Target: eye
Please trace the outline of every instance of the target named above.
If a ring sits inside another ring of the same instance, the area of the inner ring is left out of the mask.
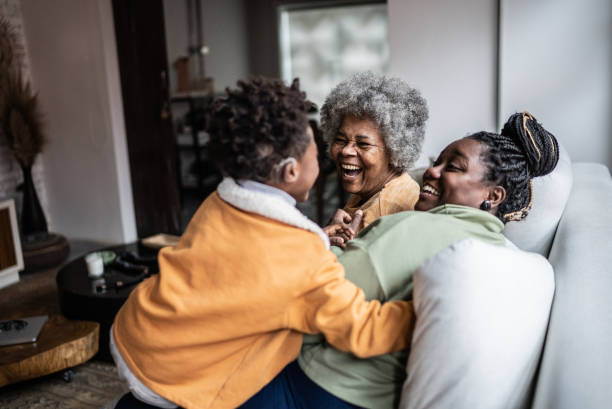
[[[446,169],[450,171],[459,171],[462,169],[459,166],[451,162],[450,162],[446,165]]]
[[[366,142],[359,142],[357,143],[358,147],[365,149],[367,149],[371,147],[372,147],[372,145]]]
[[[340,136],[336,136],[333,141],[332,143],[338,145],[342,145],[346,144],[346,139]]]

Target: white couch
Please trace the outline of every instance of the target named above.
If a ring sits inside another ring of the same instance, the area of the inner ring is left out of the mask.
[[[535,388],[532,409],[612,408],[612,181],[608,167],[593,163],[577,163],[572,166],[574,180],[570,194],[556,232],[548,258],[554,269],[556,289],[539,371],[534,384]]]

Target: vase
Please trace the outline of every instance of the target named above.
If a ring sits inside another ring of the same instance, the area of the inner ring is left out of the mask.
[[[23,194],[21,218],[21,231],[24,239],[28,236],[38,233],[48,233],[48,228],[46,219],[36,192],[32,177],[32,165],[28,165],[20,164],[23,172]]]

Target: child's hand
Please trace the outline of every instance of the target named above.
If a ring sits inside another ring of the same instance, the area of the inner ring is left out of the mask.
[[[335,224],[324,227],[323,230],[329,238],[330,242],[330,245],[339,246],[337,247],[346,248],[346,243],[349,239],[348,235],[345,231],[345,227],[340,224]]]
[[[330,239],[330,244],[345,248],[348,241],[354,238],[359,231],[359,227],[364,213],[360,209],[356,212],[353,218],[342,209],[338,209],[332,219],[330,224],[323,229]]]

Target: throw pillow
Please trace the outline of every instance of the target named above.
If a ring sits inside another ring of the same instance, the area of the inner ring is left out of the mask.
[[[417,318],[400,406],[401,409],[469,409],[520,408],[527,399],[543,345],[554,289],[554,280],[552,268],[546,259],[538,254],[525,252],[515,248],[491,245],[474,239],[467,239],[453,245],[431,258],[414,274],[414,304]]]

